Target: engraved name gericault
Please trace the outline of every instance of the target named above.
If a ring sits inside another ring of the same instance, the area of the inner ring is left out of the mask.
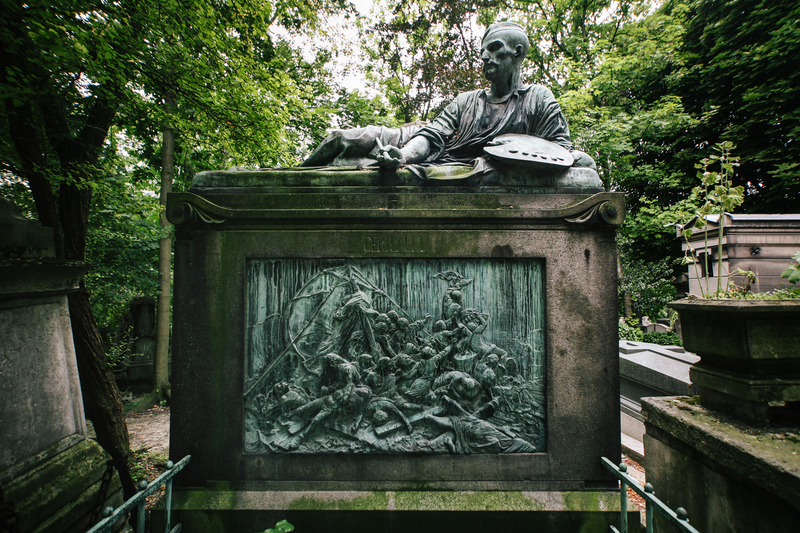
[[[426,251],[425,240],[422,235],[396,234],[375,234],[365,236],[363,240],[363,252],[370,253],[421,253]]]
[[[245,453],[531,453],[545,449],[543,337],[542,332],[541,265],[536,261],[414,260],[413,264],[377,260],[347,261],[277,260],[250,263],[248,294],[248,356],[245,389]],[[478,306],[485,301],[492,313]]]

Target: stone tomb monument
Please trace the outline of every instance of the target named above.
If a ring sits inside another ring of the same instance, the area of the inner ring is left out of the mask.
[[[122,503],[121,485],[115,470],[106,463],[110,458],[94,440],[88,438],[66,295],[78,289],[80,280],[89,267],[82,263],[68,262],[56,259],[52,230],[24,217],[9,199],[0,198],[0,531],[21,533],[44,532],[53,533],[86,531],[98,519],[103,508],[109,505],[116,507]]]
[[[471,116],[461,96],[451,115],[415,133],[369,128],[335,133],[308,159],[317,165],[290,169],[208,172],[197,175],[189,192],[169,195],[168,216],[176,226],[173,393],[171,452],[174,457],[192,454],[192,464],[176,479],[175,512],[188,531],[261,531],[285,518],[303,531],[464,530],[605,531],[618,517],[617,483],[600,465],[600,457],[620,458],[615,228],[625,216],[622,196],[604,192],[587,155],[571,150],[566,123],[548,90],[519,86],[488,122],[495,136],[469,149],[462,147],[474,124],[454,123],[456,116]],[[492,57],[518,75],[517,27],[491,27],[484,38],[484,60],[492,90],[476,91],[492,102],[501,90],[492,79]],[[557,134],[552,140],[496,123],[520,115],[506,106],[525,105],[533,120],[545,116],[535,107],[545,101]],[[462,143],[455,154],[478,150],[468,163],[448,159],[452,137],[435,129],[447,119]],[[512,64],[498,52],[498,42],[510,50]]]

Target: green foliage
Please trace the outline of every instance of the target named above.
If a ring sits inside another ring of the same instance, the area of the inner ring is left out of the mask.
[[[791,284],[795,284],[800,282],[800,251],[797,251],[792,257],[796,264],[795,265],[791,265],[782,272],[781,277],[786,278]]]
[[[701,184],[693,189],[691,200],[699,200],[700,204],[697,213],[701,220],[706,220],[708,215],[731,212],[744,201],[744,186],[733,186],[733,179],[735,168],[739,166],[738,159],[731,156],[731,152],[736,148],[733,143],[726,141],[719,144],[714,148],[720,153],[704,159],[694,167],[702,170],[696,176],[701,180]],[[719,171],[709,170],[711,165],[719,164]]]
[[[648,316],[652,321],[666,316],[665,307],[667,303],[674,300],[676,295],[675,287],[672,283],[674,279],[672,272],[672,259],[662,259],[650,262],[638,260],[629,256],[622,256],[622,276],[620,282],[620,292],[629,294],[634,313],[639,317]]]
[[[667,346],[682,346],[682,339],[677,333],[670,331],[666,332],[645,332],[642,337],[642,342],[650,343]]]
[[[122,316],[125,312],[131,299],[136,296],[155,295],[158,291],[158,242],[161,236],[161,230],[158,218],[160,210],[157,197],[146,189],[127,182],[125,175],[111,175],[98,188],[89,218],[86,261],[94,266],[84,277],[98,326],[107,348],[113,347]]]
[[[346,9],[340,0],[217,3],[203,0],[189,4],[173,0],[72,1],[6,3],[0,13],[0,92],[4,101],[0,109],[0,161],[4,195],[10,195],[25,210],[32,211],[32,199],[40,222],[55,229],[57,256],[74,260],[85,260],[95,266],[85,279],[105,344],[110,347],[122,311],[131,296],[157,293],[158,204],[156,179],[159,173],[161,128],[168,119],[177,133],[178,189],[186,188],[196,171],[235,165],[267,166],[296,163],[304,151],[322,136],[330,120],[314,106],[334,96],[326,66],[331,57],[322,52],[308,59],[274,29],[279,25],[292,31],[314,27],[325,13]],[[177,104],[168,110],[164,102],[169,95]]]
[[[800,298],[800,287],[775,289],[767,292],[754,292],[750,289],[757,283],[757,277],[755,273],[751,271],[747,271],[737,268],[737,271],[733,273],[729,278],[728,283],[725,289],[710,294],[705,298],[718,299],[749,300],[783,300]],[[784,272],[794,271],[799,267],[791,267]],[[742,277],[742,281],[737,283],[735,280],[735,276]]]
[[[151,481],[155,479],[165,467],[168,460],[168,452],[157,453],[151,452],[145,447],[133,451],[133,456],[131,464],[131,474],[135,482],[142,480]]]
[[[695,229],[702,229],[706,227],[710,216],[716,216],[718,227],[717,240],[718,244],[717,263],[718,281],[714,295],[718,297],[724,292],[721,285],[723,260],[722,253],[725,215],[744,202],[744,186],[733,186],[734,169],[739,166],[738,159],[731,156],[731,152],[736,147],[731,143],[726,141],[714,147],[719,153],[703,159],[696,167],[701,170],[696,173],[702,184],[693,189],[690,201],[698,205],[692,220],[682,226],[681,231],[687,243],[687,254],[684,259],[684,264],[693,264],[698,280],[701,278],[696,254],[689,241]],[[704,297],[711,297],[709,267],[707,263],[703,268],[705,284],[699,283]],[[708,249],[708,230],[704,234],[704,249]],[[711,166],[719,164],[719,170],[710,170]],[[703,254],[706,261],[708,254]]]
[[[618,2],[603,0],[554,0],[542,2],[533,2],[526,0],[506,2],[507,9],[511,19],[519,21],[527,28],[531,45],[527,60],[532,68],[527,74],[531,81],[549,85],[558,98],[568,91],[584,89],[589,81],[595,77],[605,60],[606,53],[616,48],[627,24],[642,16],[649,8],[649,2],[638,0],[625,0]],[[505,13],[497,13],[496,20],[502,20]]]
[[[361,127],[372,125],[394,127],[401,125],[389,107],[380,96],[366,96],[357,91],[351,92],[340,89],[333,112],[333,126],[338,129]]]
[[[756,300],[787,300],[800,298],[800,287],[789,289],[777,289],[767,292],[754,292],[734,290],[721,292],[718,296],[715,294],[712,299]]]
[[[619,339],[634,342],[644,342],[667,346],[671,345],[682,346],[682,340],[678,334],[672,331],[664,332],[644,332],[635,325],[634,318],[629,322],[623,319],[619,321]]]
[[[481,36],[474,33],[472,22],[476,7],[472,2],[459,2],[438,0],[430,3],[417,1],[397,3],[389,2],[382,6],[378,20],[370,24],[364,33],[362,49],[367,58],[366,75],[385,95],[394,111],[394,118],[399,124],[432,119],[456,94],[477,88],[482,84],[479,53]]]
[[[263,167],[295,164],[307,150],[321,138],[330,123],[328,113],[333,95],[332,78],[326,67],[332,56],[321,49],[307,59],[303,51],[296,49],[288,38],[270,30],[270,24],[285,24],[294,31],[308,25],[312,27],[325,12],[342,8],[336,3],[307,1],[267,5],[256,2],[245,2],[224,10],[210,8],[197,18],[183,16],[184,5],[176,4],[167,11],[161,4],[152,4],[164,18],[151,22],[149,46],[143,51],[145,67],[136,79],[129,107],[120,110],[125,133],[141,144],[143,159],[156,169],[160,164],[160,129],[167,119],[175,131],[177,176],[185,183],[198,171],[236,166]],[[167,96],[176,103],[169,108],[163,103]]]
[[[559,99],[568,119],[574,143],[594,157],[606,189],[625,193],[628,214],[617,232],[623,274],[620,292],[631,291],[635,312],[656,318],[662,315],[664,303],[675,294],[670,282],[680,271],[675,259],[680,256],[680,243],[675,239],[674,225],[687,219],[692,207],[688,201],[692,184],[690,171],[698,158],[694,139],[688,134],[699,122],[683,108],[679,83],[683,60],[680,49],[684,34],[685,8],[662,8],[643,16],[646,2],[630,6],[629,18],[618,24],[613,40],[606,41],[592,75],[585,84],[563,92]],[[658,268],[658,278],[647,273],[650,267]]]
[[[132,327],[129,327],[119,335],[115,341],[111,341],[106,337],[105,351],[107,364],[110,368],[114,368],[124,360],[128,355],[130,344],[135,340],[131,338],[132,331]]]
[[[685,38],[681,50],[686,62],[681,82],[684,105],[693,116],[703,117],[694,137],[702,142],[711,144],[726,140],[736,143],[742,162],[742,170],[736,174],[735,183],[748,189],[744,211],[767,213],[794,212],[800,200],[800,146],[796,141],[800,135],[800,28],[797,23],[800,18],[800,3],[777,0],[691,0],[686,2],[692,15],[687,21]]]
[[[276,524],[274,528],[269,528],[262,533],[288,533],[294,531],[294,526],[285,520],[281,520]]]
[[[620,319],[618,325],[619,336],[619,340],[625,340],[635,342],[641,342],[643,338],[643,333],[640,329],[629,323],[624,319]]]

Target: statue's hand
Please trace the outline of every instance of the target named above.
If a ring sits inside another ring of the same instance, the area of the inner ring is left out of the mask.
[[[398,169],[398,168],[406,163],[406,159],[401,150],[394,146],[382,146],[378,139],[378,146],[380,151],[376,158],[381,168],[386,170],[393,171]]]

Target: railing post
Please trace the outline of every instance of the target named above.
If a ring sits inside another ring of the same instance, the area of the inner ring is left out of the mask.
[[[620,526],[620,533],[628,533],[627,498],[627,484],[623,477],[620,481],[620,507],[621,511]],[[620,463],[619,466],[619,471],[625,473],[627,472],[627,465]]]
[[[172,478],[167,480],[165,490],[165,533],[170,533],[171,529],[171,516],[172,494]],[[174,464],[170,459],[166,464],[166,469],[169,470],[173,468]]]
[[[192,456],[188,455],[176,463],[168,461],[166,471],[156,478],[152,483],[148,484],[146,480],[141,480],[138,485],[139,492],[124,502],[119,508],[107,507],[103,512],[103,518],[86,533],[108,533],[116,523],[121,521],[137,507],[137,518],[136,533],[144,533],[146,518],[146,498],[157,491],[161,486],[165,485],[167,533],[172,533],[171,522],[172,478],[190,462]],[[173,530],[177,533],[182,529],[180,524]]]
[[[144,533],[145,529],[145,520],[146,502],[146,498],[142,498],[141,502],[137,505],[137,533]],[[139,490],[142,491],[146,489],[148,485],[147,481],[143,479],[139,483]]]
[[[621,522],[622,531],[626,533],[627,525],[627,493],[628,487],[645,500],[646,525],[646,533],[652,533],[654,526],[654,511],[658,511],[668,522],[678,527],[682,533],[701,533],[691,525],[690,526],[686,510],[680,507],[674,512],[663,502],[655,496],[654,487],[648,482],[643,488],[638,482],[628,474],[626,465],[622,464],[617,466],[605,457],[601,457],[601,463],[620,481],[621,493],[621,508],[623,515]],[[612,524],[609,528],[613,533],[619,532]]]
[[[653,533],[654,503],[648,498],[646,501],[646,533]],[[644,488],[645,492],[651,495],[654,495],[654,489],[651,483],[646,483]]]

